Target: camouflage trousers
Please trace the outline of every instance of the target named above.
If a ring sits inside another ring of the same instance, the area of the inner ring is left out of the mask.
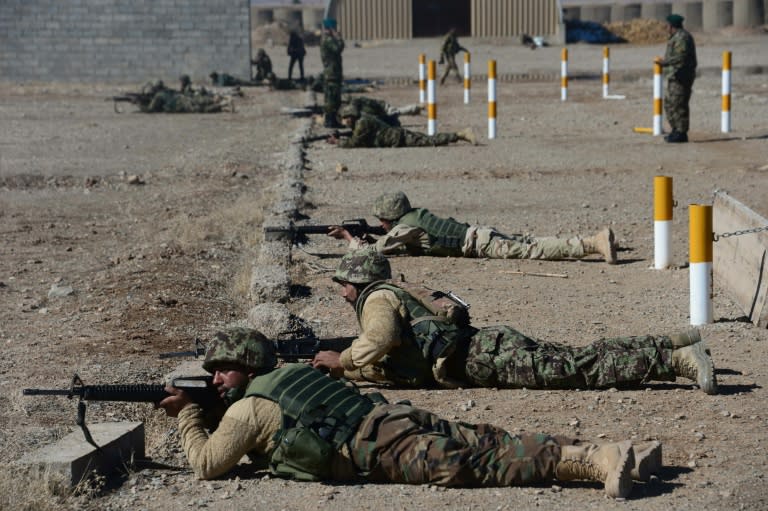
[[[580,258],[585,255],[584,246],[580,238],[574,237],[569,239],[550,237],[544,237],[538,238],[525,235],[504,235],[492,228],[472,226],[466,237],[467,241],[462,249],[464,257],[476,257],[522,259],[556,260],[574,258]]]
[[[650,380],[665,381],[675,381],[675,374],[671,363],[672,341],[666,336],[645,336],[602,339],[583,347],[572,347],[555,343],[536,341],[509,327],[499,326],[482,328],[471,338],[465,367],[466,377],[475,385],[485,387],[546,389],[593,389],[634,386]]]
[[[324,111],[326,115],[335,116],[337,113],[341,105],[341,95],[342,87],[341,82],[329,81],[326,80],[324,84]]]
[[[524,485],[553,479],[556,465],[560,457],[560,445],[571,441],[542,434],[513,435],[503,429],[487,424],[475,425],[444,420],[429,412],[406,405],[379,405],[364,419],[350,445],[351,455],[360,472],[367,481],[471,487]]]
[[[446,145],[458,141],[459,139],[457,133],[438,133],[434,135],[428,135],[423,133],[407,130],[403,130],[403,134],[398,145],[401,147],[426,147]]]
[[[689,124],[690,114],[689,103],[692,92],[692,86],[688,86],[675,79],[669,79],[667,85],[664,104],[665,113],[668,121],[673,130],[683,133],[687,133],[689,129]]]
[[[446,55],[445,60],[446,65],[445,70],[441,78],[440,83],[443,84],[449,75],[452,70],[455,72],[455,77],[457,81],[463,81],[463,78],[458,69],[458,67],[455,59],[455,55]]]

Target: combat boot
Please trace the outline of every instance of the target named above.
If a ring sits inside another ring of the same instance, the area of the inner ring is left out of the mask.
[[[717,394],[718,391],[713,362],[707,353],[698,330],[692,330],[684,334],[675,334],[670,337],[674,346],[671,363],[676,376],[681,376],[697,382],[702,391],[709,395]]]
[[[656,440],[638,445],[633,445],[632,449],[635,461],[634,465],[631,471],[631,478],[636,481],[648,482],[653,474],[658,474],[662,467],[662,444]]]
[[[582,242],[585,254],[601,254],[607,264],[616,264],[617,260],[617,249],[615,241],[615,236],[612,230],[606,227],[594,235],[583,239]]]
[[[575,446],[561,446],[561,457],[555,468],[555,477],[561,481],[584,480],[604,483],[604,488],[607,495],[614,498],[625,498],[630,494],[632,487],[632,481],[631,472],[635,464],[633,449],[630,440],[616,443],[610,443],[598,446],[593,444],[586,444]]]
[[[477,145],[477,137],[474,131],[471,127],[469,127],[459,131],[456,133],[459,139],[469,142],[473,145]]]

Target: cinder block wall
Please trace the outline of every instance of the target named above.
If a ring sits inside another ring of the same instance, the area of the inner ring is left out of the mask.
[[[248,78],[250,74],[249,0],[0,0],[0,81],[25,82],[36,81],[59,82],[140,82],[157,77],[173,83],[182,74],[189,74],[193,80],[204,80],[213,69]]]

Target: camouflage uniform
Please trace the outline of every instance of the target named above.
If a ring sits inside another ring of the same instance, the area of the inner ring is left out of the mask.
[[[252,81],[248,80],[244,80],[231,75],[226,73],[215,73],[215,72],[208,75],[211,79],[212,85],[222,87],[249,86],[258,85],[261,83],[256,83]]]
[[[351,98],[349,102],[357,111],[363,114],[374,117],[393,127],[400,127],[400,122],[397,114],[392,114],[389,109],[389,105],[384,101],[362,96]]]
[[[459,222],[451,218],[441,218],[422,208],[411,208],[406,196],[401,192],[384,193],[376,199],[373,209],[376,216],[391,221],[394,226],[388,233],[373,242],[373,246],[379,252],[390,255],[397,254],[461,257],[474,257],[555,260],[571,258],[581,258],[587,255],[582,239],[578,237],[566,239],[551,237],[534,237],[522,234],[506,235],[499,232],[494,227],[477,226]],[[355,250],[368,246],[368,239],[354,239],[350,245],[350,249]],[[391,215],[380,216],[386,211],[397,211],[395,218],[386,218]],[[402,207],[397,204],[404,200]]]
[[[451,71],[452,69],[456,74],[457,81],[463,80],[456,63],[455,56],[461,51],[468,51],[460,45],[454,30],[451,30],[446,36],[441,47],[441,63],[445,61],[446,67],[444,73],[441,79],[440,83],[443,84]]]
[[[330,456],[326,478],[339,481],[364,480],[381,483],[433,484],[444,486],[510,486],[553,480],[562,445],[574,444],[573,440],[540,434],[513,435],[503,429],[487,424],[474,425],[443,420],[429,412],[405,404],[377,404],[358,421],[349,440]],[[311,386],[313,392],[320,386],[330,389],[329,395],[346,395],[345,404],[365,400],[364,395],[354,399],[341,383],[330,380],[307,366],[295,364],[272,370],[276,362],[273,344],[256,331],[237,327],[228,332],[219,332],[208,350],[203,367],[211,373],[221,364],[240,364],[261,375],[252,378],[247,390],[243,389],[227,394],[232,403],[214,433],[207,434],[203,409],[193,402],[184,407],[179,414],[179,428],[182,446],[197,476],[203,479],[219,477],[235,466],[243,455],[249,455],[256,470],[268,467],[280,432],[290,422],[281,403],[302,401],[309,396],[302,385],[283,386],[278,400],[250,390],[254,386],[262,390],[283,379],[314,379],[320,384]],[[341,403],[334,402],[335,408],[345,408]]]
[[[341,104],[341,97],[343,73],[342,62],[342,53],[345,47],[344,40],[325,31],[320,44],[320,51],[322,63],[324,68],[323,77],[325,100],[324,110],[327,116],[335,116]]]
[[[216,113],[224,110],[226,103],[222,99],[215,96],[205,95],[193,95],[183,94],[177,91],[166,89],[156,93],[143,111],[149,113]]]
[[[252,65],[256,66],[256,73],[252,80],[259,81],[269,79],[273,72],[271,60],[270,58],[263,49],[259,49],[256,58],[252,60]]]
[[[340,147],[348,148],[371,147],[429,147],[446,145],[460,140],[457,133],[450,132],[428,135],[398,127],[394,127],[377,118],[367,115],[362,115],[355,123],[352,136],[340,143]]]
[[[689,102],[692,92],[692,86],[694,82],[697,62],[695,43],[691,35],[682,28],[677,28],[674,34],[669,37],[667,44],[664,58],[661,64],[667,79],[664,107],[668,122],[674,131],[685,134],[689,129]]]

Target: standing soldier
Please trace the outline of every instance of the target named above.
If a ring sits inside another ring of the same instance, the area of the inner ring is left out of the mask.
[[[230,405],[216,430],[208,433],[204,410],[182,390],[167,386],[168,397],[159,404],[170,417],[178,417],[181,445],[197,477],[204,479],[218,478],[236,466],[244,455],[252,459],[251,469],[269,468],[274,475],[301,481],[340,481],[355,482],[429,484],[451,487],[508,487],[562,481],[585,480],[603,483],[607,496],[625,499],[632,491],[633,479],[645,480],[662,468],[662,447],[659,441],[637,446],[627,441],[598,445],[581,440],[538,433],[513,434],[493,425],[449,421],[405,403],[390,404],[379,394],[362,394],[304,364],[290,364],[277,368],[274,343],[256,330],[237,328],[218,333],[208,349],[202,368],[213,374],[213,384]]]
[[[455,71],[457,81],[461,81],[462,77],[458,69],[455,59],[456,54],[462,51],[467,52],[466,48],[462,47],[458,42],[456,34],[456,30],[452,28],[446,36],[442,44],[440,62],[441,64],[445,63],[446,65],[445,71],[440,82],[443,85],[451,70]]]
[[[303,63],[306,52],[304,41],[297,31],[293,30],[290,34],[289,42],[287,48],[287,53],[290,58],[288,73],[288,79],[291,80],[293,68],[295,63],[298,62],[300,74],[300,80],[303,82],[305,78],[304,71],[304,67]]]
[[[683,29],[683,16],[672,14],[667,17],[669,35],[664,58],[656,57],[655,62],[662,66],[668,81],[666,90],[664,106],[668,121],[672,129],[671,133],[664,140],[669,143],[684,143],[688,141],[687,133],[689,128],[689,105],[697,64],[696,50],[694,40],[690,33]]]
[[[325,114],[324,127],[337,128],[341,127],[337,119],[337,113],[341,104],[341,92],[343,76],[342,61],[342,53],[345,47],[344,42],[336,29],[337,23],[335,19],[327,18],[323,21],[323,34],[320,46],[320,50],[323,67],[325,104],[324,109]]]

